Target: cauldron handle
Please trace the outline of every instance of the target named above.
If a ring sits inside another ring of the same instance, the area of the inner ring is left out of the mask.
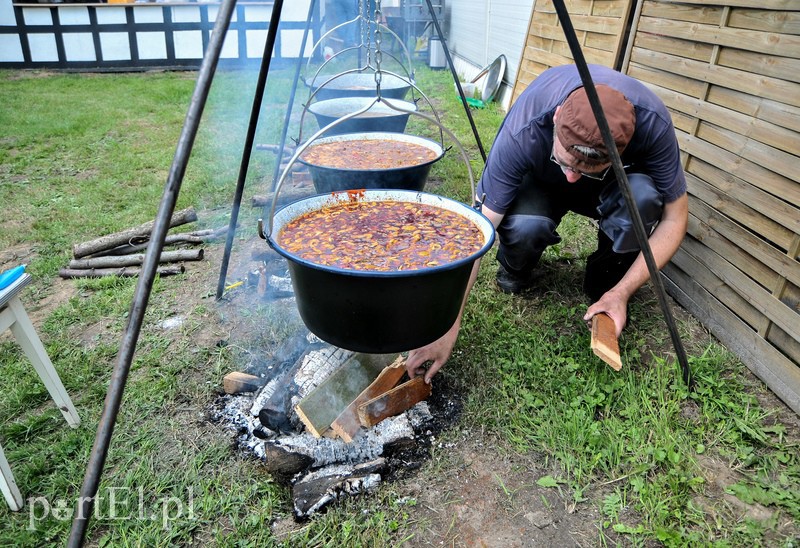
[[[461,153],[462,158],[466,164],[470,181],[471,196],[471,200],[475,201],[477,200],[475,183],[473,171],[464,147],[453,133],[440,122],[437,113],[436,119],[426,114],[421,113],[418,111],[412,111],[394,106],[388,101],[383,101],[388,107],[396,111],[403,112],[422,117],[435,125],[439,128],[441,133],[446,133],[454,142]],[[442,146],[444,151],[444,140],[442,135]],[[433,109],[435,115],[437,112]]]

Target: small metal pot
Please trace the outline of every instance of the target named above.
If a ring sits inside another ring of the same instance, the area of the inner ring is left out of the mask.
[[[325,135],[330,136],[350,133],[373,132],[378,131],[404,133],[409,117],[409,111],[416,111],[416,105],[411,102],[396,100],[384,100],[380,102],[376,102],[374,97],[344,97],[315,102],[308,106],[308,111],[315,115],[320,128],[324,128],[342,117],[370,106],[369,110],[353,118],[343,121],[327,130]],[[398,111],[385,104],[387,102],[407,112]]]
[[[324,193],[355,189],[386,189],[423,190],[432,165],[444,156],[444,150],[440,144],[426,138],[400,133],[367,132],[346,134],[320,138],[314,141],[313,145],[333,142],[384,139],[410,143],[421,145],[435,152],[436,158],[427,162],[407,167],[380,169],[351,169],[330,167],[312,164],[299,157],[298,161],[307,166],[317,193]]]
[[[304,213],[337,203],[354,199],[352,193],[338,193],[305,198],[283,207],[273,215],[267,240],[269,245],[287,260],[300,316],[310,331],[329,343],[352,351],[377,354],[407,351],[429,344],[442,336],[451,328],[457,317],[466,291],[473,264],[490,249],[494,241],[494,228],[490,221],[475,209],[453,200],[424,192],[367,190],[360,199],[367,201],[399,201],[433,205],[455,212],[475,222],[483,233],[484,243],[479,251],[470,256],[448,264],[419,270],[379,272],[349,270],[315,264],[286,251],[279,243],[276,236],[287,223]]]
[[[367,97],[374,98],[376,94],[375,72],[354,72],[337,76],[326,83],[326,77],[320,75],[306,80],[306,84],[315,93],[314,97],[318,100],[323,100],[347,97]],[[408,80],[384,72],[381,76],[381,96],[401,100],[405,98],[412,86]]]

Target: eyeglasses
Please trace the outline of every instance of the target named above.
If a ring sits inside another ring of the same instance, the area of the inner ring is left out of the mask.
[[[596,180],[604,180],[604,179],[610,170],[612,166],[609,166],[601,172],[597,173],[588,173],[580,171],[569,166],[563,164],[557,159],[551,150],[550,160],[557,165],[564,171],[570,171],[578,174],[584,177],[590,178]],[[628,165],[623,167],[629,167]]]

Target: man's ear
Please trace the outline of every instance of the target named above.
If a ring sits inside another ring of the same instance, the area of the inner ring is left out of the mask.
[[[556,108],[556,109],[553,116],[553,120],[554,124],[556,123],[557,119],[557,118],[562,107],[560,106],[562,105],[558,105]]]

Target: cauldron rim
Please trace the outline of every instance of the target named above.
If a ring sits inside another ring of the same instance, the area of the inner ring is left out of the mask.
[[[436,153],[436,157],[431,160],[409,166],[382,168],[367,168],[361,169],[342,167],[337,167],[309,162],[301,156],[296,159],[299,163],[319,169],[350,173],[381,173],[386,172],[391,173],[430,165],[441,159],[445,155],[445,150],[440,143],[424,137],[396,132],[360,132],[356,133],[347,133],[318,138],[307,148],[310,149],[319,144],[342,141],[375,140],[392,140],[419,144],[428,148]]]
[[[495,238],[494,228],[490,220],[480,212],[457,200],[421,191],[399,190],[352,190],[334,192],[327,195],[318,195],[301,198],[287,204],[274,214],[278,217],[285,215],[287,211],[304,203],[319,202],[319,206],[301,210],[281,223],[281,228],[288,222],[304,213],[349,200],[351,196],[358,195],[361,201],[409,201],[441,207],[466,216],[476,224],[483,234],[484,242],[480,249],[466,257],[440,265],[421,269],[380,271],[347,269],[314,263],[284,249],[277,240],[276,234],[280,230],[273,227],[272,233],[267,238],[269,244],[275,251],[288,260],[308,268],[341,276],[387,279],[425,276],[459,268],[480,258],[493,246]],[[330,199],[328,203],[321,202],[325,198]],[[430,203],[438,199],[439,203]],[[402,196],[407,200],[399,200]]]

